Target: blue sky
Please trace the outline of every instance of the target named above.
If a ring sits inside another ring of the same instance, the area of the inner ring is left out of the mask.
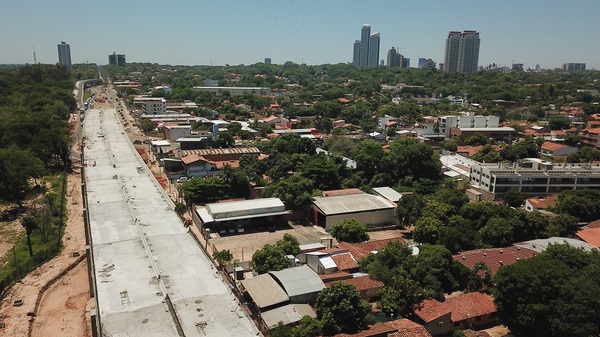
[[[600,18],[600,0],[506,0],[500,1],[490,0],[364,1],[222,0],[144,0],[1,0],[0,8],[0,63],[33,63],[33,46],[39,63],[57,63],[57,46],[62,40],[70,44],[73,63],[91,62],[106,65],[110,53],[125,54],[128,62],[193,65],[254,64],[269,56],[277,65],[289,61],[312,64],[351,62],[353,41],[359,39],[362,24],[369,23],[373,32],[381,32],[380,58],[385,59],[387,51],[393,46],[410,59],[414,67],[419,57],[431,58],[438,63],[443,61],[446,36],[449,30],[478,30],[481,38],[479,65],[522,63],[527,67],[555,68],[566,62],[586,62],[588,68],[600,69]]]

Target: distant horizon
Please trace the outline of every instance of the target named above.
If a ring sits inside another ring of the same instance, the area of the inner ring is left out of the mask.
[[[380,59],[386,59],[387,51],[393,47],[410,60],[413,68],[421,57],[443,64],[446,37],[450,31],[476,30],[480,33],[481,44],[478,66],[493,64],[510,67],[514,63],[521,63],[533,70],[538,63],[542,69],[560,68],[563,63],[586,63],[587,69],[600,69],[600,46],[591,41],[591,37],[600,35],[600,24],[595,16],[600,10],[600,2],[593,0],[579,0],[572,2],[549,0],[542,3],[533,0],[477,1],[470,0],[434,1],[426,6],[416,2],[401,2],[389,0],[376,0],[367,4],[362,1],[349,0],[342,3],[308,0],[300,3],[289,0],[269,0],[249,2],[239,0],[155,2],[106,0],[100,4],[66,0],[57,5],[50,1],[32,0],[27,2],[7,1],[0,4],[0,30],[11,33],[0,35],[0,64],[34,64],[33,48],[39,63],[54,64],[58,62],[57,45],[64,41],[70,45],[73,64],[93,63],[106,66],[110,53],[125,54],[128,63],[155,63],[164,65],[201,66],[247,65],[263,62],[265,58],[271,58],[274,65],[289,61],[299,64],[315,65],[347,63],[352,62],[353,42],[359,38],[362,24],[369,23],[373,33],[381,32]],[[570,14],[577,9],[577,20]]]

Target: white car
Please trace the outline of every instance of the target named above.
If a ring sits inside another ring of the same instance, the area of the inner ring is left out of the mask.
[[[245,231],[243,225],[239,224],[238,226],[237,224],[237,232],[239,233],[243,233]]]
[[[177,179],[177,182],[180,183],[186,182],[188,181],[188,177],[181,177]]]

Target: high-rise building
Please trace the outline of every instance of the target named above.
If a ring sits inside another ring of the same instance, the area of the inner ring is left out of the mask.
[[[378,65],[379,58],[380,40],[380,33],[379,32],[372,34],[369,38],[369,47],[367,61],[367,67],[377,67]]]
[[[109,60],[109,65],[113,65],[121,67],[125,67],[126,63],[126,60],[125,55],[120,54],[116,54],[116,52],[112,52],[114,53],[108,56]]]
[[[63,41],[61,41],[61,44],[58,44],[58,52],[59,64],[64,66],[71,71],[72,67],[70,49],[70,45],[66,43]]]
[[[358,67],[362,66],[360,65],[361,45],[361,41],[359,40],[355,40],[353,47],[353,64],[354,66]]]
[[[360,67],[367,67],[368,65],[369,49],[370,44],[369,42],[371,34],[371,27],[369,24],[365,24],[362,26],[361,33],[360,56]]]
[[[401,67],[404,68],[409,68],[410,66],[410,58],[408,58],[402,57]]]
[[[425,58],[419,58],[418,61],[418,68],[422,68],[425,63],[428,60]]]
[[[581,71],[586,70],[586,63],[563,63],[562,68],[565,71]]]
[[[478,60],[480,43],[479,32],[468,30],[462,32],[456,31],[450,31],[446,43],[446,49],[444,63],[444,71],[450,73],[475,73],[478,68]]]
[[[264,63],[269,65],[273,63],[272,62],[271,58],[265,58]]]
[[[396,67],[401,66],[402,62],[402,55],[398,53],[396,49],[393,46],[392,48],[388,50],[387,57],[387,65],[390,67]]]

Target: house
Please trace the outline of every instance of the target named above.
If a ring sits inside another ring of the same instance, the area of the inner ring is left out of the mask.
[[[287,119],[283,117],[279,116],[270,116],[263,119],[262,120],[263,123],[272,124],[270,125],[277,126],[283,126],[288,129],[290,121]]]
[[[598,148],[600,148],[600,128],[593,128],[591,129],[586,129],[581,131],[582,141],[583,144],[593,147]]]
[[[549,156],[566,156],[577,152],[577,148],[563,144],[552,142],[547,141],[542,144],[541,149],[541,154]]]
[[[431,335],[422,325],[405,318],[377,323],[371,325],[366,329],[354,334],[348,334],[344,333],[335,335],[334,337],[431,337]]]
[[[324,284],[329,288],[333,282],[340,282],[353,285],[362,298],[369,299],[376,298],[379,294],[379,292],[384,285],[383,282],[374,279],[369,275],[360,275],[362,276],[341,279],[339,280],[327,282]]]
[[[342,271],[351,273],[354,272],[358,272],[360,266],[347,249],[333,248],[331,249],[326,249],[318,251],[304,253],[297,255],[300,262],[306,265],[319,274],[328,274]]]
[[[473,269],[478,262],[484,262],[490,269],[492,277],[498,270],[501,266],[510,265],[520,260],[530,258],[538,253],[535,251],[524,247],[516,246],[510,246],[512,247],[479,249],[462,252],[453,256],[453,259],[470,269]]]
[[[404,243],[404,239],[397,237],[399,238],[393,238],[378,240],[369,241],[360,243],[356,243],[340,242],[339,247],[343,249],[347,249],[352,255],[356,260],[360,260],[368,256],[369,254],[374,253],[386,247],[389,243],[394,242]]]
[[[456,330],[469,329],[475,329],[495,324],[497,320],[497,313],[491,296],[483,293],[475,292],[474,293],[464,294],[449,298],[442,303],[435,299],[428,299],[421,302],[413,307],[413,312],[429,333],[433,336],[446,334]]]
[[[545,210],[556,205],[557,199],[557,195],[552,195],[554,196],[538,197],[529,198],[525,200],[525,210],[530,212],[534,211]]]
[[[595,247],[600,248],[600,228],[596,227],[598,228],[590,228],[579,231],[575,234],[577,237],[591,245]]]
[[[187,177],[199,177],[212,176],[218,174],[217,169],[216,163],[196,154],[191,154],[180,159],[184,167],[185,173]]]

